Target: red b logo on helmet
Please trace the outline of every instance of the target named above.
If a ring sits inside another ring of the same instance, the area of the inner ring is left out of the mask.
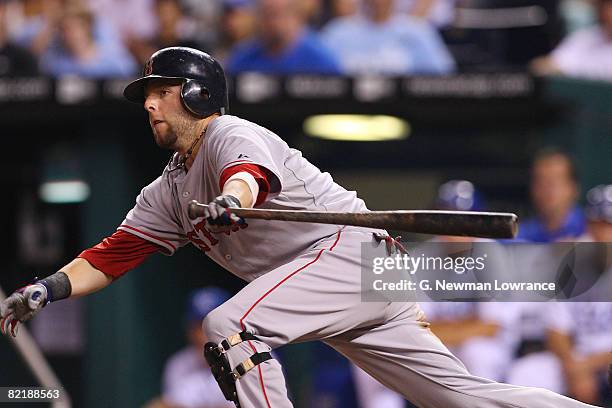
[[[152,60],[149,60],[145,65],[143,73],[144,76],[147,76],[151,74],[153,70],[152,65]]]

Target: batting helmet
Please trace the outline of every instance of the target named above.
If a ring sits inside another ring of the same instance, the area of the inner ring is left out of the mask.
[[[585,210],[587,217],[590,221],[612,223],[612,184],[608,185],[599,185],[589,190],[587,194],[587,203]]]
[[[472,182],[465,180],[450,180],[439,187],[435,205],[437,208],[447,210],[474,211],[480,211],[483,207],[483,200],[479,191],[474,186]]]
[[[151,79],[161,78],[182,80],[181,99],[185,108],[196,116],[205,117],[217,112],[221,114],[228,113],[229,104],[227,86],[223,68],[215,59],[206,53],[192,48],[182,47],[168,47],[154,53],[144,66],[143,76],[127,85],[123,93],[127,100],[138,103],[145,103],[144,88]]]
[[[194,290],[190,294],[186,306],[186,311],[185,315],[187,323],[200,322],[210,312],[225,302],[231,297],[229,293],[222,289],[213,286]]]

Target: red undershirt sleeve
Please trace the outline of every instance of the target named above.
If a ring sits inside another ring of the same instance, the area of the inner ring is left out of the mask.
[[[84,250],[78,257],[86,260],[93,266],[107,275],[117,278],[121,277],[128,271],[138,266],[150,255],[157,252],[164,251],[164,248],[151,242],[137,236],[121,230],[117,230],[113,235],[104,239],[103,241],[91,248]]]
[[[257,182],[259,187],[259,193],[254,205],[257,206],[265,201],[270,191],[270,185],[268,179],[268,170],[261,166],[248,163],[242,163],[227,168],[221,173],[219,184],[221,190],[230,177],[240,172],[247,172],[253,176]]]

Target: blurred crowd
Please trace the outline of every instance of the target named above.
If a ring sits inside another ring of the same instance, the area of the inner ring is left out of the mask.
[[[230,74],[251,71],[285,74],[298,73],[336,74],[439,75],[468,71],[531,70],[538,74],[560,74],[602,80],[612,79],[612,0],[519,0],[495,1],[469,0],[210,0],[0,0],[0,76],[27,76],[39,73],[52,76],[75,75],[92,78],[127,77],[136,75],[143,64],[155,50],[169,46],[192,46],[208,52],[223,62]]]
[[[494,302],[482,303],[440,302],[422,303],[423,307],[432,323],[432,329],[475,375],[513,384],[546,388],[598,406],[612,406],[612,401],[607,382],[608,367],[612,360],[612,303],[595,295],[578,301],[560,302]],[[573,159],[566,153],[556,148],[546,148],[536,154],[531,166],[530,189],[534,216],[520,223],[518,241],[536,243],[579,242],[612,243],[612,184],[593,186],[582,193]],[[465,210],[489,210],[477,188],[469,180],[455,180],[443,184],[439,190],[437,208]],[[607,244],[601,271],[604,275],[594,284],[602,293],[610,293],[612,283],[608,275],[612,272],[612,255]],[[467,239],[463,238],[444,237],[445,241]]]
[[[612,407],[612,399],[607,380],[608,368],[612,361],[612,303],[597,294],[566,302],[424,302],[420,304],[431,324],[431,329],[474,375],[511,384],[545,388],[597,406]],[[600,266],[601,278],[594,283],[599,293],[611,293],[612,254],[609,245],[612,240],[612,184],[592,186],[582,193],[574,163],[570,155],[556,148],[546,148],[536,154],[531,166],[530,187],[534,216],[521,222],[516,241],[537,243],[574,242],[606,243],[604,260]],[[440,185],[434,207],[438,209],[469,211],[495,210],[487,207],[486,201],[479,189],[470,180],[452,180]],[[358,399],[358,406],[364,408],[400,408],[412,406],[399,395],[383,387],[358,368],[352,367],[352,375]],[[483,241],[475,238],[446,236],[433,239],[440,242],[468,242]]]

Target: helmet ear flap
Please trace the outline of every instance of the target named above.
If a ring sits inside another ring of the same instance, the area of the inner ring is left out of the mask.
[[[184,105],[189,111],[198,116],[205,117],[219,110],[214,107],[213,96],[204,84],[198,81],[187,79],[182,86],[181,93],[182,100]]]
[[[207,101],[210,99],[210,95],[209,91],[205,87],[201,87],[200,92],[200,96],[203,101]]]

